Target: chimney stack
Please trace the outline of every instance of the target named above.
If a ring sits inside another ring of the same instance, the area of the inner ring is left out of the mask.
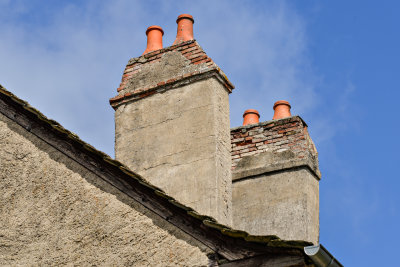
[[[205,53],[193,38],[193,17],[184,13],[177,18],[178,32],[175,45],[161,49],[162,29],[156,25],[148,28],[148,47],[141,57],[130,59],[125,69],[117,96],[109,100],[115,111],[115,154],[117,159],[180,202],[193,208],[201,214],[208,215],[227,225],[231,225],[231,174],[229,106],[228,96],[234,87],[221,70]]]
[[[242,126],[230,130],[228,97],[234,87],[221,70],[205,53],[193,37],[193,17],[184,13],[177,18],[178,30],[174,45],[162,48],[162,29],[158,26],[152,26],[147,29],[148,47],[142,56],[130,59],[125,69],[117,96],[109,100],[115,111],[115,154],[117,159],[180,202],[193,208],[198,212],[215,218],[218,222],[255,235],[276,235],[285,240],[303,240],[317,244],[319,237],[319,180],[321,176],[318,165],[318,154],[307,130],[307,124],[298,116],[291,116],[289,102],[282,100],[275,103],[273,121],[259,122],[259,113],[252,108],[244,112]]]
[[[188,14],[183,14],[179,15],[176,21],[178,25],[177,26],[177,34],[176,39],[173,44],[174,45],[176,44],[194,39],[193,34],[193,28],[194,20],[192,16]]]
[[[154,25],[149,27],[148,27],[146,31],[147,39],[147,45],[146,49],[142,55],[146,54],[153,51],[158,50],[163,48],[162,39],[162,35],[163,37],[164,33],[161,27],[156,25]]]
[[[290,116],[290,104],[286,101],[279,101],[274,104],[275,114],[273,120],[254,124],[255,120],[247,124],[246,118],[251,114],[258,120],[258,114],[254,110],[246,111],[243,126],[231,129],[232,155],[232,189],[233,227],[250,233],[254,235],[276,235],[282,239],[291,240],[304,240],[317,244],[319,237],[319,180],[321,176],[318,167],[317,151],[308,133],[305,122],[299,116]]]

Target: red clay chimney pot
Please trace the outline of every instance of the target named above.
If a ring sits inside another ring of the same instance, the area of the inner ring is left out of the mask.
[[[146,31],[147,39],[147,47],[143,54],[141,55],[143,55],[150,52],[161,49],[163,48],[162,41],[162,36],[164,35],[164,31],[163,30],[160,26],[154,25],[149,27],[148,27]]]
[[[180,15],[179,15],[176,21],[178,25],[177,28],[177,34],[176,39],[173,44],[174,45],[183,42],[191,40],[193,40],[193,27],[194,21],[193,16],[192,16],[188,14],[182,14]]]
[[[259,120],[260,116],[258,111],[254,109],[249,109],[245,111],[243,115],[244,120],[243,121],[243,126],[250,124],[255,124],[259,123]]]
[[[274,107],[273,105],[274,113],[273,120],[282,119],[282,118],[291,117],[291,113],[290,110],[291,106],[288,101],[282,100],[275,102]]]

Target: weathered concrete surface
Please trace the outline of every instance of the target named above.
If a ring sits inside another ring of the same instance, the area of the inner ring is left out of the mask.
[[[115,150],[116,158],[141,175],[153,184],[159,187],[184,204],[192,207],[200,213],[214,217],[221,223],[231,225],[231,173],[229,111],[228,93],[216,78],[209,78],[147,97],[137,101],[120,105],[115,112],[116,136]]]
[[[176,51],[171,51],[163,54],[160,61],[149,64],[145,64],[140,68],[138,72],[132,75],[132,77],[127,84],[126,88],[119,93],[121,94],[133,91],[138,88],[144,88],[162,81],[177,77],[181,75],[201,70],[207,68],[207,65],[204,63],[196,65],[190,64],[190,60],[186,59],[180,52]]]
[[[307,167],[315,176],[318,181],[321,177],[321,174],[319,170],[318,163],[317,159],[307,151],[304,151],[301,158],[298,157],[296,153],[289,149],[281,148],[277,148],[275,149],[269,148],[266,152],[243,157],[239,162],[236,169],[232,174],[232,179],[233,181],[247,177],[249,177],[276,171],[284,170],[297,167]]]
[[[212,252],[192,238],[117,190],[77,163],[0,114],[0,266],[57,266],[61,265],[76,266],[174,266],[178,265],[191,266],[206,266],[209,262],[207,254]]]
[[[285,240],[303,240],[318,243],[319,235],[319,189],[318,178],[309,166],[294,158],[295,154],[287,150],[279,152],[266,152],[251,156],[244,157],[240,162],[233,173],[234,178],[232,191],[233,219],[233,228],[244,230],[255,235],[276,235]],[[259,166],[264,162],[263,169]]]

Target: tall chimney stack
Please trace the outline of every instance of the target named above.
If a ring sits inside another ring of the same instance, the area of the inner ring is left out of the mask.
[[[303,240],[317,244],[319,237],[319,180],[321,176],[318,166],[318,156],[314,144],[309,136],[305,122],[299,116],[291,116],[289,101],[277,101],[274,106],[275,114],[273,120],[259,123],[244,124],[243,126],[231,129],[232,155],[232,185],[233,228],[243,230],[255,235],[278,235],[281,239],[292,240]]]
[[[205,53],[197,42],[193,40],[193,17],[184,13],[177,18],[178,27],[176,40],[172,46],[161,49],[157,41],[158,46],[151,46],[154,31],[158,41],[162,35],[161,28],[150,27],[148,31],[148,47],[142,56],[129,60],[127,65],[116,97],[110,99],[110,103],[115,110],[115,152],[116,158],[176,199],[186,205],[190,206],[199,212],[213,217],[223,224],[231,225],[231,172],[229,110],[228,96],[234,87],[221,70]]]
[[[184,13],[177,18],[177,36],[172,46],[162,48],[162,29],[158,26],[152,26],[147,29],[148,45],[143,55],[129,60],[116,96],[109,101],[115,112],[115,154],[117,159],[180,202],[193,208],[200,213],[214,217],[219,222],[254,235],[276,235],[285,240],[303,240],[317,244],[319,237],[319,180],[321,176],[318,165],[318,154],[308,133],[306,123],[298,116],[291,116],[289,102],[281,100],[272,105],[275,112],[272,121],[259,122],[260,114],[254,109],[245,110],[242,126],[230,129],[228,96],[234,87],[221,70],[205,53],[193,37],[193,17]]]

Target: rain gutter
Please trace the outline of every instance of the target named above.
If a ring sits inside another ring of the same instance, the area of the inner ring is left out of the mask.
[[[317,267],[343,267],[343,265],[336,259],[320,244],[317,245],[304,247],[304,251],[306,255],[310,258]]]

